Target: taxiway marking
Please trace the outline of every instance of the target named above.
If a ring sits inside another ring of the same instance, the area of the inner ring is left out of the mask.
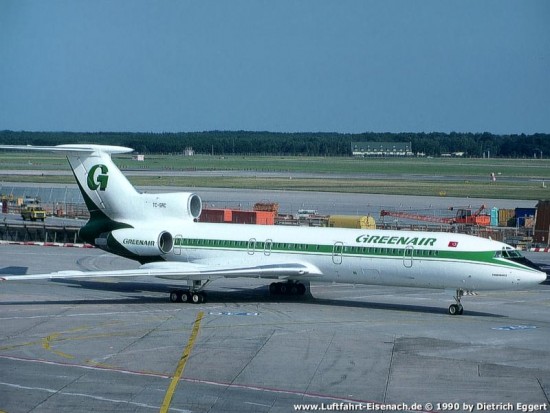
[[[17,389],[29,390],[46,392],[52,394],[57,394],[67,396],[71,396],[84,398],[88,398],[100,401],[104,401],[113,403],[117,403],[127,405],[132,405],[138,407],[153,409],[156,409],[156,406],[151,405],[137,402],[119,399],[107,398],[90,394],[61,391],[54,389],[39,387],[33,387],[20,385],[12,383],[0,382],[0,386],[5,386]],[[174,409],[172,410],[183,413],[190,413],[190,410]],[[1,410],[0,410],[0,413],[7,413]]]
[[[180,379],[188,359],[193,347],[199,331],[201,321],[204,315],[204,312],[200,311],[197,316],[195,321],[193,327],[189,340],[185,348],[179,361],[176,369],[166,393],[162,404],[160,409],[160,413],[164,413],[168,412],[175,390]]]

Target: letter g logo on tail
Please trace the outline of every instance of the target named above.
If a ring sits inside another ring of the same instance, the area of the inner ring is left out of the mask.
[[[90,189],[94,191],[98,189],[102,191],[105,191],[108,181],[108,169],[105,165],[99,164],[93,166],[88,173],[87,178],[87,184]],[[101,173],[96,176],[96,171],[99,167]]]

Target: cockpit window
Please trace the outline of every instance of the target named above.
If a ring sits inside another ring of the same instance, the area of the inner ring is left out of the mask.
[[[495,258],[503,258],[512,261],[516,263],[521,264],[534,269],[538,271],[543,271],[538,264],[534,263],[521,254],[521,252],[517,250],[510,247],[506,247],[499,251],[495,251]]]
[[[495,254],[495,258],[505,258],[512,259],[521,258],[523,257],[521,253],[517,250],[509,248],[504,248],[500,251],[496,251]]]

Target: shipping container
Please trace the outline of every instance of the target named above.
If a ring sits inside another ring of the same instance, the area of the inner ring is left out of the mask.
[[[256,224],[259,225],[275,225],[275,217],[276,215],[274,211],[255,211],[256,215]]]
[[[534,237],[534,242],[539,244],[543,244],[550,245],[550,201],[546,200],[544,201],[540,200],[537,205],[537,209],[535,226]]]
[[[249,211],[235,210],[232,214],[232,223],[241,224],[256,224],[256,211]]]
[[[498,215],[499,217],[499,223],[498,225],[503,227],[514,226],[515,210],[513,209],[499,209]]]
[[[492,207],[490,211],[490,226],[498,226],[499,224],[499,209],[495,207]]]
[[[232,211],[228,209],[211,209],[203,208],[199,220],[201,222],[218,223],[231,222],[232,216]]]
[[[328,226],[331,227],[347,228],[368,229],[376,229],[376,223],[374,218],[370,216],[363,216],[341,215],[330,215],[328,221]]]
[[[204,208],[199,219],[200,222],[219,223],[257,224],[258,225],[275,225],[275,213],[268,211],[249,211],[226,209],[212,209]]]
[[[526,220],[530,218],[534,218],[536,213],[536,208],[516,208],[515,211],[515,216],[516,220],[515,225],[517,227],[525,227],[526,225]]]

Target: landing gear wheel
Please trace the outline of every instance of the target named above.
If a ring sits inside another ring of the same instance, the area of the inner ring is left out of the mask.
[[[458,289],[457,291],[456,289],[456,294],[454,297],[456,304],[452,304],[449,306],[448,313],[451,315],[462,315],[464,310],[462,305],[461,302],[461,298],[464,294],[464,290]]]
[[[169,297],[171,302],[173,303],[182,302],[183,292],[178,290],[175,290],[170,292],[170,296]]]
[[[205,302],[205,297],[202,293],[198,292],[189,293],[191,294],[191,302],[195,304],[200,304]]]
[[[271,283],[269,286],[269,291],[271,295],[274,295],[278,294],[278,288],[277,284],[279,283]]]
[[[462,315],[464,310],[462,305],[454,304],[453,304],[449,306],[449,310],[448,311],[450,315]]]
[[[306,288],[304,284],[298,282],[294,282],[290,281],[292,282],[287,282],[283,283],[279,282],[269,284],[269,291],[271,295],[277,295],[292,296],[297,295],[302,296],[306,293]]]

